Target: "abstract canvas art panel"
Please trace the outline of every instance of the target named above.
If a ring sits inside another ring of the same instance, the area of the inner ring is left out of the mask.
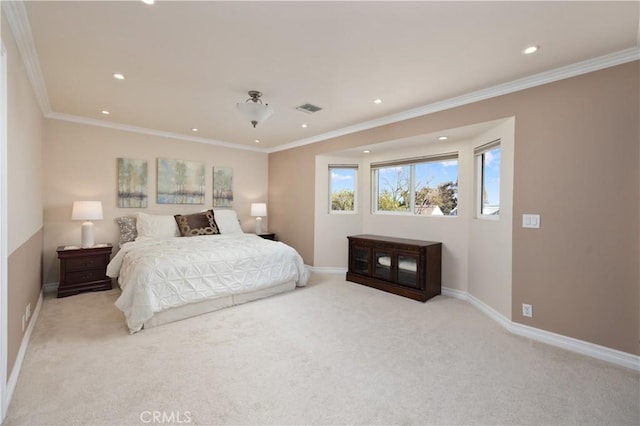
[[[157,204],[204,204],[205,192],[205,168],[204,163],[199,162],[171,159],[157,158]]]
[[[233,169],[226,167],[214,167],[213,172],[213,207],[232,207],[233,197]]]
[[[147,193],[148,181],[148,164],[146,160],[141,160],[122,158],[117,158],[118,183],[117,190],[117,205],[121,208],[146,208],[148,205],[148,197]]]

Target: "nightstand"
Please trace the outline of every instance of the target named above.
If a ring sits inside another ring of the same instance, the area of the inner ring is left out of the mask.
[[[60,276],[57,297],[59,298],[77,294],[84,291],[95,291],[110,290],[112,287],[112,279],[106,276],[106,269],[111,257],[112,249],[112,244],[102,244],[91,248],[70,248],[63,246],[58,247],[57,251],[60,262]]]
[[[273,240],[275,241],[275,233],[262,233],[257,235],[264,239]]]

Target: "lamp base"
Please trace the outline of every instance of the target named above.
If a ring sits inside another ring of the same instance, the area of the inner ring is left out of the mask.
[[[262,219],[261,217],[257,217],[256,220],[256,234],[260,235],[261,233],[262,235]]]
[[[94,240],[94,236],[93,223],[88,221],[82,223],[81,234],[81,248],[92,248],[95,244]]]

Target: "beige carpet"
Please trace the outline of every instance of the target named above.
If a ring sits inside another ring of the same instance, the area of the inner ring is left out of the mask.
[[[509,334],[468,303],[440,295],[425,304],[347,282],[338,277],[314,274],[308,288],[128,335],[121,313],[113,305],[119,291],[83,294],[62,299],[45,297],[5,423],[11,425],[246,424],[570,424],[640,425],[640,384],[637,372]]]

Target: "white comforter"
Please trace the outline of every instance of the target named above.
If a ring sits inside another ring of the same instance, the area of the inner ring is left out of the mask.
[[[209,236],[181,237],[162,240],[137,241],[125,244],[108,265],[107,275],[113,278],[117,277],[122,293],[115,304],[125,315],[129,330],[133,332],[139,331],[145,322],[157,312],[194,302],[257,290],[295,280],[297,286],[303,286],[308,282],[309,274],[299,254],[292,248],[283,243],[266,240],[251,234],[233,234]]]

